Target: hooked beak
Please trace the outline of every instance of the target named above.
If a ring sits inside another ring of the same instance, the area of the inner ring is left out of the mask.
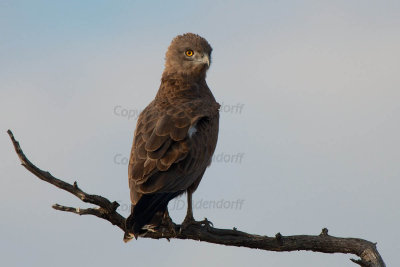
[[[208,54],[204,54],[199,61],[199,62],[207,65],[208,68],[210,65],[210,60]]]

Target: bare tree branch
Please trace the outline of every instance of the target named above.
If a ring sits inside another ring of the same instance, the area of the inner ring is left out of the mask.
[[[385,264],[378,251],[375,244],[366,240],[355,238],[341,238],[328,235],[328,231],[325,227],[320,234],[316,236],[305,235],[283,236],[279,233],[272,237],[250,234],[240,231],[235,228],[231,229],[219,229],[211,226],[206,222],[202,225],[195,224],[181,229],[179,225],[174,224],[175,229],[175,233],[167,227],[161,227],[157,232],[149,232],[142,236],[148,238],[159,239],[164,238],[168,240],[172,238],[183,239],[189,239],[224,245],[231,246],[254,248],[271,251],[310,251],[328,253],[345,253],[357,255],[361,259],[350,259],[354,262],[363,267],[385,267]],[[82,209],[78,208],[64,206],[57,204],[53,205],[54,209],[62,211],[75,213],[81,215],[93,215],[106,220],[117,226],[126,233],[125,222],[125,218],[116,211],[119,205],[116,201],[112,202],[106,198],[98,195],[92,195],[85,192],[79,188],[76,182],[72,185],[53,176],[49,173],[40,169],[30,162],[23,152],[19,144],[15,139],[12,132],[9,129],[7,132],[11,139],[17,154],[23,166],[40,179],[49,183],[74,195],[84,202],[93,204],[99,207]]]

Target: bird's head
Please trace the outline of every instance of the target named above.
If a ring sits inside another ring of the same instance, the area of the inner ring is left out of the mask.
[[[189,33],[177,36],[173,39],[167,51],[166,56],[165,68],[164,73],[176,73],[196,77],[205,75],[211,63],[211,55],[212,49],[208,42],[203,38],[197,34]]]

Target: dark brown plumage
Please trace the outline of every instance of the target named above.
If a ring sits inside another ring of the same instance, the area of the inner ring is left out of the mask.
[[[137,236],[150,228],[159,226],[163,218],[168,218],[167,205],[170,200],[185,192],[188,194],[188,211],[183,225],[194,222],[191,199],[193,193],[197,188],[207,167],[210,163],[217,143],[219,120],[219,105],[205,82],[206,72],[209,68],[212,48],[204,38],[192,33],[186,33],[173,39],[166,54],[165,68],[163,73],[159,90],[154,100],[143,110],[138,119],[133,142],[128,171],[130,192],[131,192],[132,212],[126,223],[127,228]]]

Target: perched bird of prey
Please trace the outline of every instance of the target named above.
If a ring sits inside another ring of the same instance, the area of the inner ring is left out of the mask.
[[[135,237],[159,226],[165,221],[172,222],[168,214],[167,205],[170,200],[186,192],[188,201],[187,213],[182,227],[195,223],[192,210],[192,194],[197,189],[206,169],[210,164],[217,143],[219,123],[219,110],[220,106],[216,101],[205,80],[207,71],[210,65],[212,48],[206,40],[198,35],[190,33],[177,36],[173,39],[166,53],[165,68],[163,72],[159,89],[155,98],[141,113],[138,119],[134,136],[128,169],[129,183],[132,207],[131,214],[127,219],[126,226],[128,232],[133,233]],[[125,240],[129,239],[126,233]]]

